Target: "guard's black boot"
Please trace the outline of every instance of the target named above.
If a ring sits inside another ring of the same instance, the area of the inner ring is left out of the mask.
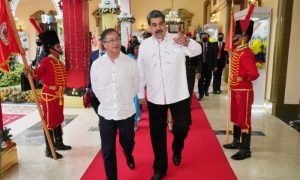
[[[252,157],[251,156],[250,146],[251,138],[251,132],[247,133],[242,133],[242,143],[240,149],[240,151],[230,157],[233,159],[236,160],[242,160],[248,158]]]
[[[56,150],[68,150],[72,149],[71,146],[67,145],[66,146],[63,142],[62,134],[63,136],[62,128],[60,124],[58,127],[54,128],[54,132],[55,140],[54,146]]]
[[[53,158],[50,148],[47,138],[45,133],[44,133],[46,145],[45,156],[53,159]],[[52,141],[54,144],[53,130],[49,130],[49,134]],[[60,154],[56,152],[55,151],[57,159],[60,159],[64,157]]]
[[[234,125],[233,130],[233,142],[228,144],[225,144],[222,146],[226,149],[239,149],[240,145],[239,140],[240,142],[241,130],[237,125]]]

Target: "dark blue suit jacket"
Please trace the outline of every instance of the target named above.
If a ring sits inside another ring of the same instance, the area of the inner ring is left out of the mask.
[[[93,62],[97,59],[98,59],[99,55],[99,50],[95,50],[97,51],[92,51],[90,57],[89,71],[88,76],[88,88],[91,89],[91,85],[90,72]]]
[[[95,50],[97,51],[92,51],[90,57],[90,63],[88,77],[88,90],[90,91],[91,95],[91,105],[96,113],[98,114],[97,111],[98,107],[100,103],[93,92],[92,88],[91,87],[90,71],[93,63],[95,60],[99,58],[99,50]]]

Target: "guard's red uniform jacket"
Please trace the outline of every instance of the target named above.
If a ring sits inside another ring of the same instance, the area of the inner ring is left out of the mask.
[[[49,129],[53,129],[62,123],[64,119],[63,110],[63,100],[64,90],[66,82],[66,72],[65,67],[63,62],[50,55],[50,56],[44,58],[41,62],[38,68],[33,70],[35,79],[41,79],[43,83],[43,87],[41,93],[41,102],[43,110],[43,117],[46,122]]]
[[[242,129],[243,132],[247,132],[251,131],[251,107],[253,103],[254,96],[253,91],[252,81],[256,80],[259,76],[258,69],[257,71],[256,65],[255,58],[251,50],[248,46],[248,44],[246,44],[236,48],[233,54],[231,65],[230,90],[231,88],[231,121]],[[241,82],[237,80],[238,76],[242,78]]]

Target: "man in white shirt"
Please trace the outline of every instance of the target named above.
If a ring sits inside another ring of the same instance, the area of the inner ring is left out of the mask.
[[[153,166],[154,174],[150,180],[160,180],[166,175],[168,166],[166,135],[167,109],[170,108],[174,122],[173,130],[174,138],[172,147],[173,149],[173,162],[177,167],[181,161],[181,153],[184,146],[184,140],[188,134],[189,126],[191,123],[191,118],[189,102],[189,96],[186,73],[185,62],[185,56],[193,57],[201,54],[201,47],[196,41],[186,38],[180,31],[176,34],[171,34],[167,33],[167,28],[164,15],[161,11],[153,10],[148,14],[147,19],[152,33],[152,37],[145,39],[140,46],[138,61],[141,82],[138,96],[142,103],[144,100],[144,88],[147,87],[147,102],[149,111],[150,127],[151,140],[155,158]]]
[[[98,108],[100,133],[104,163],[106,174],[108,180],[117,180],[116,144],[116,133],[119,128],[120,140],[129,168],[134,169],[135,165],[132,153],[135,142],[134,141],[134,121],[135,109],[133,101],[139,87],[139,77],[138,68],[136,62],[131,59],[126,55],[120,52],[120,39],[118,33],[113,29],[106,29],[101,36],[101,40],[106,50],[105,54],[97,59],[93,64],[91,70],[91,82],[94,93],[101,103]]]

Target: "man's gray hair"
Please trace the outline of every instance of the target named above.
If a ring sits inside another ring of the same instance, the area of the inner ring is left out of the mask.
[[[150,25],[151,19],[154,18],[161,17],[165,23],[165,16],[161,11],[157,10],[152,10],[147,16],[148,25]]]

